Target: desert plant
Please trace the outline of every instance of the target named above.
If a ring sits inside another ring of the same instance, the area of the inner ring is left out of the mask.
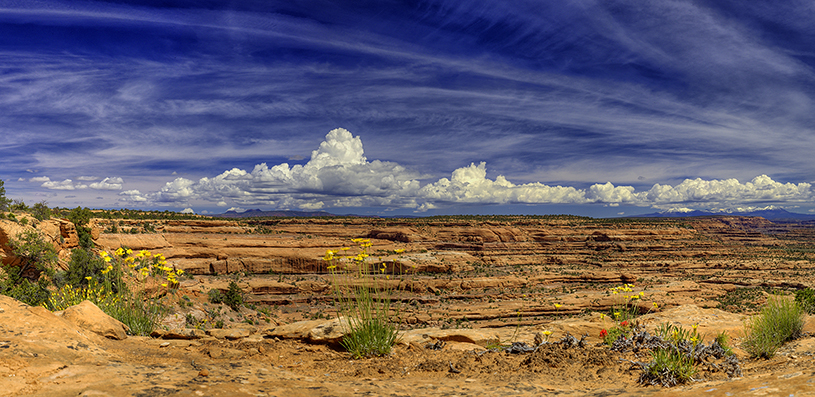
[[[77,231],[80,247],[87,249],[92,249],[94,245],[91,235],[91,229],[87,226],[93,214],[91,210],[87,208],[77,207],[69,212],[67,217],[74,225]]]
[[[667,386],[674,386],[692,380],[697,370],[695,366],[694,359],[689,355],[684,354],[673,349],[657,349],[652,352],[652,361],[643,368],[645,372],[642,376],[652,383],[658,383]]]
[[[388,355],[398,338],[397,324],[391,317],[391,292],[389,288],[374,285],[374,278],[369,269],[367,249],[372,245],[368,239],[353,239],[359,248],[358,254],[352,257],[336,258],[335,256],[339,251],[328,251],[323,259],[329,263],[328,269],[332,276],[336,304],[340,315],[344,316],[347,322],[348,331],[340,343],[356,358]],[[341,274],[336,270],[338,265],[344,258],[345,272]],[[387,268],[383,265],[380,270],[383,274]]]
[[[727,355],[732,355],[733,353],[732,349],[729,344],[730,338],[726,331],[721,331],[714,339],[717,344],[725,351]]]
[[[37,280],[42,272],[46,272],[49,276],[53,274],[53,270],[54,266],[57,262],[57,255],[52,245],[44,240],[41,234],[34,230],[30,229],[21,233],[16,237],[9,240],[9,245],[12,247],[14,255],[21,259],[19,270],[20,275],[27,277],[32,281]]]
[[[801,307],[804,311],[811,314],[815,312],[815,290],[808,288],[804,288],[806,289],[795,291],[795,300]]]
[[[12,200],[7,198],[5,195],[6,194],[3,180],[0,180],[0,211],[7,211],[12,201]]]
[[[109,285],[111,292],[116,293],[125,286],[122,280],[123,270],[120,266],[111,266],[110,271],[103,271],[108,268],[111,258],[107,256],[108,260],[84,248],[77,248],[72,251],[67,271],[58,273],[54,280],[57,287],[61,287],[65,285],[69,285],[75,288],[89,286],[91,278],[101,285]]]
[[[243,291],[234,279],[233,281],[230,282],[227,292],[223,296],[223,302],[235,311],[239,311],[241,306],[243,306],[244,302]]]
[[[34,204],[31,209],[32,216],[36,219],[40,221],[46,220],[51,218],[51,211],[46,202],[42,200],[41,202]]]
[[[224,295],[219,289],[213,288],[208,292],[209,303],[218,304],[223,303],[225,299]]]
[[[797,302],[791,299],[778,296],[771,296],[758,315],[751,318],[745,322],[745,337],[742,343],[743,348],[754,358],[772,358],[782,344],[799,336],[803,327],[805,312]]]
[[[62,279],[62,286],[42,305],[50,310],[61,310],[85,300],[89,300],[110,316],[127,325],[132,335],[147,335],[151,333],[168,309],[159,298],[145,296],[143,289],[133,289],[128,287],[125,276],[133,283],[145,283],[149,277],[157,278],[162,287],[167,287],[169,291],[177,285],[177,276],[184,272],[167,267],[165,258],[161,254],[153,255],[146,251],[142,251],[132,256],[132,251],[120,248],[112,256],[103,250],[96,258],[90,251],[79,249],[73,251],[69,270],[59,275]],[[81,281],[74,280],[85,273]]]
[[[614,296],[615,302],[612,306],[610,313],[614,320],[620,322],[630,320],[640,315],[640,309],[637,304],[645,295],[644,291],[640,291],[639,293],[632,293],[635,286],[634,284],[623,284],[625,285],[614,287],[609,289],[610,293]]]

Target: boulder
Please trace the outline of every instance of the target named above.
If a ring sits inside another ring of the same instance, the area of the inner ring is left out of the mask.
[[[61,313],[62,318],[76,325],[81,328],[85,329],[107,338],[121,340],[126,339],[129,328],[121,322],[111,317],[105,313],[90,301],[86,300],[78,304],[70,307]]]

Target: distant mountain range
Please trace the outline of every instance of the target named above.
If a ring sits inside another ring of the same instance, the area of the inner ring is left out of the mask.
[[[339,216],[323,211],[293,211],[281,210],[265,211],[258,209],[251,209],[243,212],[232,211],[228,211],[222,214],[210,215],[214,217],[235,218],[266,217],[330,217]]]
[[[794,213],[781,209],[771,209],[749,212],[713,212],[696,210],[692,211],[667,211],[655,213],[632,216],[628,216],[625,218],[674,218],[689,217],[712,216],[747,216],[762,217],[768,220],[776,222],[790,222],[815,221],[815,214],[806,214]],[[391,216],[363,215],[346,214],[342,215],[335,214],[324,211],[302,211],[274,210],[266,211],[258,209],[250,209],[250,210],[239,212],[233,210],[220,214],[211,215],[212,217],[231,218],[276,217],[331,217],[344,216],[359,217],[382,218],[391,218]],[[392,216],[395,217],[406,217],[415,218],[418,216]]]
[[[768,220],[778,222],[785,222],[783,221],[793,222],[808,221],[815,220],[815,214],[806,214],[794,213],[781,209],[769,209],[750,212],[712,212],[695,210],[686,212],[670,211],[648,214],[632,216],[632,218],[647,217],[669,217],[673,218],[684,217],[711,216],[747,216],[762,217]]]

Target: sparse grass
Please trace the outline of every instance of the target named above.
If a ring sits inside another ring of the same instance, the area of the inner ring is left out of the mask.
[[[672,386],[690,381],[697,372],[693,358],[672,349],[658,349],[652,352],[652,361],[644,369],[647,377],[663,385]]]
[[[372,245],[367,239],[355,239],[351,241],[359,245],[359,252],[354,256],[334,257],[339,251],[328,251],[323,259],[329,263],[328,269],[332,275],[336,303],[340,315],[345,317],[349,328],[341,343],[355,359],[389,354],[398,337],[397,323],[391,319],[391,289],[386,286],[376,286],[369,268],[367,249]],[[387,268],[383,263],[380,272],[384,274]],[[337,271],[338,264],[343,265],[344,269]],[[347,247],[341,251],[349,251]],[[387,281],[390,276],[384,276]]]
[[[804,311],[811,314],[815,312],[815,290],[808,288],[804,288],[806,289],[795,291],[795,300],[801,307]]]
[[[797,302],[791,299],[777,296],[771,296],[759,314],[745,322],[745,338],[741,346],[754,358],[772,358],[782,344],[799,336],[803,327],[805,312]]]

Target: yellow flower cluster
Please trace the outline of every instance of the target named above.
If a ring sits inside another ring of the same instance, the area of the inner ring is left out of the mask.
[[[85,300],[91,301],[98,307],[104,310],[107,307],[113,306],[119,302],[120,296],[106,289],[103,285],[98,283],[91,277],[84,277],[89,281],[89,285],[84,287],[74,287],[71,285],[65,285],[51,295],[48,301],[41,305],[55,311],[59,311],[64,310],[71,306],[78,304]]]
[[[178,285],[178,277],[185,272],[181,269],[176,269],[169,267],[165,256],[160,253],[154,255],[149,250],[141,250],[133,256],[133,250],[120,247],[114,253],[116,257],[120,262],[136,272],[137,276],[142,280],[151,275],[155,276],[160,275],[167,280],[161,284],[164,287]],[[103,275],[113,269],[113,265],[110,264],[112,257],[105,251],[101,251],[99,255],[105,262],[109,263],[108,267],[102,271]]]

